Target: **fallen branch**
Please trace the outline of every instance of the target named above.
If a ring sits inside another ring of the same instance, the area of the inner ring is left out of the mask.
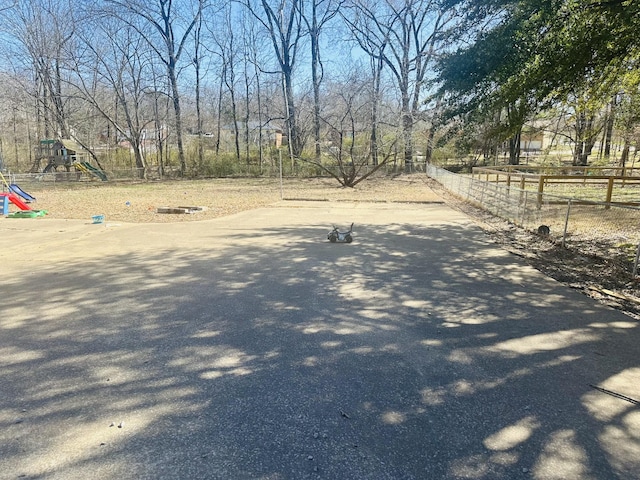
[[[587,288],[603,295],[605,295],[636,304],[640,304],[640,299],[604,288],[592,286],[588,286]]]
[[[595,389],[601,392],[629,402],[635,405],[640,405],[640,401],[636,400],[632,398],[600,387],[590,384],[589,385],[590,387]]]

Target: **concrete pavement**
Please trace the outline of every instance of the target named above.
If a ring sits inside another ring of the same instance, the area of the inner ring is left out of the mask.
[[[108,479],[640,479],[640,396],[639,323],[544,276],[494,245],[463,215],[439,204],[340,204],[328,202],[282,202],[276,206],[205,222],[153,225],[107,224],[41,219],[0,219],[1,308],[0,328],[0,478]],[[329,244],[325,238],[332,224],[346,226],[354,221],[354,244]]]

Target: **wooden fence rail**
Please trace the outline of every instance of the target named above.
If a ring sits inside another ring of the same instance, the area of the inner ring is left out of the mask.
[[[543,201],[542,196],[546,187],[553,184],[576,185],[600,185],[606,188],[605,198],[597,200],[622,205],[640,205],[640,201],[624,202],[612,202],[614,187],[618,186],[623,187],[628,185],[635,186],[640,186],[640,176],[626,175],[598,175],[586,174],[576,175],[537,173],[525,173],[514,168],[507,168],[503,167],[497,168],[473,167],[472,178],[499,184],[503,183],[509,186],[516,183],[521,190],[526,190],[528,185],[534,184],[537,190],[539,202]],[[582,167],[582,171],[586,172],[586,168],[594,169],[598,167]],[[540,167],[543,168],[547,171],[551,167]],[[634,166],[634,170],[640,170]],[[606,169],[612,170],[611,166]],[[557,167],[566,169],[568,167]],[[536,167],[526,167],[531,169]]]

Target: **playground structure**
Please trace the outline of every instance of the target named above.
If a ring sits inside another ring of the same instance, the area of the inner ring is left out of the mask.
[[[24,191],[16,184],[9,184],[2,173],[0,171],[0,178],[2,181],[2,192],[0,192],[0,214],[4,216],[9,216],[17,218],[30,218],[47,215],[45,210],[33,210],[28,204],[32,202],[35,202],[36,198]],[[10,203],[16,206],[20,211],[10,214],[9,211],[9,205]]]
[[[57,172],[59,167],[64,167],[65,171],[60,173],[67,179],[75,179],[79,180],[83,173],[92,178],[97,178],[103,181],[107,181],[107,176],[101,169],[95,167],[88,162],[89,155],[82,147],[72,140],[64,139],[60,140],[50,139],[45,139],[40,141],[36,151],[36,159],[31,169],[31,173],[39,173],[42,164],[46,164],[41,173]]]

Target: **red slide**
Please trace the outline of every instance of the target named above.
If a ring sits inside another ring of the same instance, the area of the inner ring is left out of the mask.
[[[8,196],[9,201],[15,205],[21,210],[31,210],[31,208],[16,195],[12,193],[11,192]]]

